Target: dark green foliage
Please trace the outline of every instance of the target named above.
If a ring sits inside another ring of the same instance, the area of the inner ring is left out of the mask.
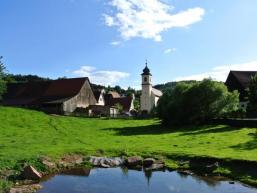
[[[0,56],[0,100],[2,99],[2,95],[5,93],[6,89],[6,82],[4,81],[5,71],[6,68],[5,67],[1,60],[2,60],[2,56]]]
[[[1,79],[0,80],[0,102],[1,100],[3,95],[6,91],[6,82]]]
[[[46,81],[51,79],[48,78],[40,77],[36,75],[23,75],[19,74],[17,75],[11,74],[7,74],[4,79],[8,82],[27,82],[42,81]],[[61,79],[60,77],[59,79]]]
[[[164,123],[171,124],[179,125],[192,124],[203,123],[213,118],[224,116],[229,113],[237,110],[239,101],[239,95],[237,91],[233,92],[228,92],[226,86],[222,83],[213,81],[209,79],[206,79],[200,82],[179,83],[173,88],[166,91],[159,101],[158,107],[157,109],[159,117],[163,120]]]
[[[158,84],[153,87],[155,88],[162,91],[162,92],[166,92],[164,91],[175,88],[176,85],[180,83],[196,83],[196,81],[194,80],[190,80],[186,81],[173,82],[169,82],[164,84]]]
[[[123,111],[123,106],[121,104],[117,103],[117,105],[116,103],[114,107],[115,107],[118,111],[120,115]]]
[[[135,98],[134,103],[134,109],[138,111],[140,110],[140,102],[139,98]]]
[[[257,116],[257,75],[255,75],[255,76],[251,78],[251,80],[248,91],[248,98],[249,102],[247,106],[247,115],[248,117],[252,117],[256,118]]]

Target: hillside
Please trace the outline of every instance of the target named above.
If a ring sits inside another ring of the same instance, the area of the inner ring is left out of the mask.
[[[130,154],[149,154],[172,155],[203,156],[222,158],[249,160],[257,160],[256,128],[233,128],[226,126],[214,126],[179,128],[165,128],[160,126],[157,120],[114,120],[90,118],[81,118],[57,116],[52,116],[36,111],[5,107],[0,107],[0,139],[1,143],[0,148],[0,167],[13,166],[19,160],[34,158],[40,155],[60,156],[66,153],[77,152],[88,154],[93,154],[100,151],[107,155],[111,155],[123,153]]]

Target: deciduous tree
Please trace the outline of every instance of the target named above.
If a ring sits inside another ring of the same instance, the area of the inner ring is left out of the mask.
[[[213,81],[209,79],[204,80],[199,82],[181,83],[177,84],[173,89],[167,90],[161,98],[160,98],[157,110],[159,116],[163,121],[164,123],[180,125],[188,124],[203,123],[213,118],[223,116],[229,113],[237,110],[239,101],[239,95],[237,91],[233,92],[229,92],[224,84],[219,82]]]

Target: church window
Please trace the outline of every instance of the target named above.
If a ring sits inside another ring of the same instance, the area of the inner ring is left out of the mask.
[[[147,77],[144,77],[144,82],[147,82]]]

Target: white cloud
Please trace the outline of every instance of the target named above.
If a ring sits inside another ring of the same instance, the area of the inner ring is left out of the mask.
[[[73,72],[73,74],[75,74],[77,76],[89,77],[90,81],[91,82],[97,84],[106,85],[113,85],[118,82],[122,79],[129,77],[130,74],[125,72],[113,71],[97,71],[95,67],[89,66],[83,66],[79,69]]]
[[[114,41],[110,43],[111,45],[116,46],[121,44],[121,42],[119,41]]]
[[[115,25],[114,20],[114,18],[108,15],[104,14],[103,15],[105,20],[105,24],[108,26],[112,26]]]
[[[135,37],[139,37],[148,39],[152,39],[156,41],[161,41],[162,39],[161,33],[169,29],[177,27],[186,27],[194,23],[201,21],[204,14],[205,14],[205,10],[199,7],[187,9],[176,13],[172,14],[173,7],[159,0],[111,0],[110,5],[115,8],[117,12],[111,15],[105,14],[104,15],[105,24],[110,27],[117,27],[123,39],[128,40]]]
[[[227,65],[217,66],[211,69],[211,71],[199,74],[191,75],[190,76],[178,77],[174,80],[176,81],[187,80],[201,80],[205,78],[211,78],[215,80],[221,81],[225,82],[230,70],[247,71],[257,71],[257,61],[252,61],[247,63],[235,64]]]
[[[164,54],[168,54],[176,51],[178,49],[174,48],[170,48],[165,50],[164,49]]]

